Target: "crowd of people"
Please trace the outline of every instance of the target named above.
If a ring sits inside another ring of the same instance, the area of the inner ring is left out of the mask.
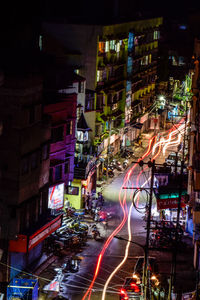
[[[96,209],[98,207],[102,207],[104,203],[104,199],[102,193],[100,192],[98,192],[98,194],[97,198],[95,193],[90,194],[89,191],[86,196],[85,203],[85,209],[88,213],[89,212],[93,209]]]

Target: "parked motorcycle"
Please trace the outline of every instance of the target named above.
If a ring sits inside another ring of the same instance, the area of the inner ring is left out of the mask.
[[[111,179],[112,178],[114,177],[114,173],[112,169],[108,168],[108,175]],[[107,169],[105,166],[103,170],[103,175],[107,175]]]
[[[100,237],[100,233],[96,225],[94,225],[96,224],[92,225],[91,235],[93,239],[98,240]]]
[[[125,170],[128,166],[129,161],[130,160],[126,159],[124,160],[122,165]]]

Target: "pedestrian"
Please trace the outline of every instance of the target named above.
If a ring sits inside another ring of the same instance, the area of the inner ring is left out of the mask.
[[[99,206],[103,206],[104,202],[104,200],[103,196],[101,192],[98,192],[98,204]]]
[[[85,203],[85,208],[88,212],[90,208],[89,209],[90,205],[90,196],[89,191],[86,196]]]

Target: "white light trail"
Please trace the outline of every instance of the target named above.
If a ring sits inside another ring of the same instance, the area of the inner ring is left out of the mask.
[[[127,226],[128,228],[128,241],[126,245],[125,254],[123,259],[113,271],[110,275],[105,284],[102,295],[102,300],[105,300],[106,291],[108,287],[108,285],[113,277],[122,266],[125,262],[127,260],[128,254],[129,249],[131,240],[131,225],[130,227],[131,216],[133,205],[133,203],[132,202],[129,210]],[[143,188],[145,184],[150,180],[151,176],[142,184],[141,188],[142,186]],[[136,193],[134,198],[136,197],[137,193]],[[138,192],[139,193],[140,193],[139,189]],[[134,202],[134,199],[133,200]]]

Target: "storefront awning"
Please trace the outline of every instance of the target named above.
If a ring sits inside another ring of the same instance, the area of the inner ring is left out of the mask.
[[[42,226],[36,231],[32,234],[31,235],[25,234],[17,235],[17,239],[15,240],[10,240],[9,243],[9,251],[12,252],[20,252],[24,253],[28,252],[33,248],[36,246],[46,238],[52,233],[56,231],[61,225],[62,221],[62,214],[58,215],[60,216],[55,217],[50,221],[46,221],[46,224]]]

